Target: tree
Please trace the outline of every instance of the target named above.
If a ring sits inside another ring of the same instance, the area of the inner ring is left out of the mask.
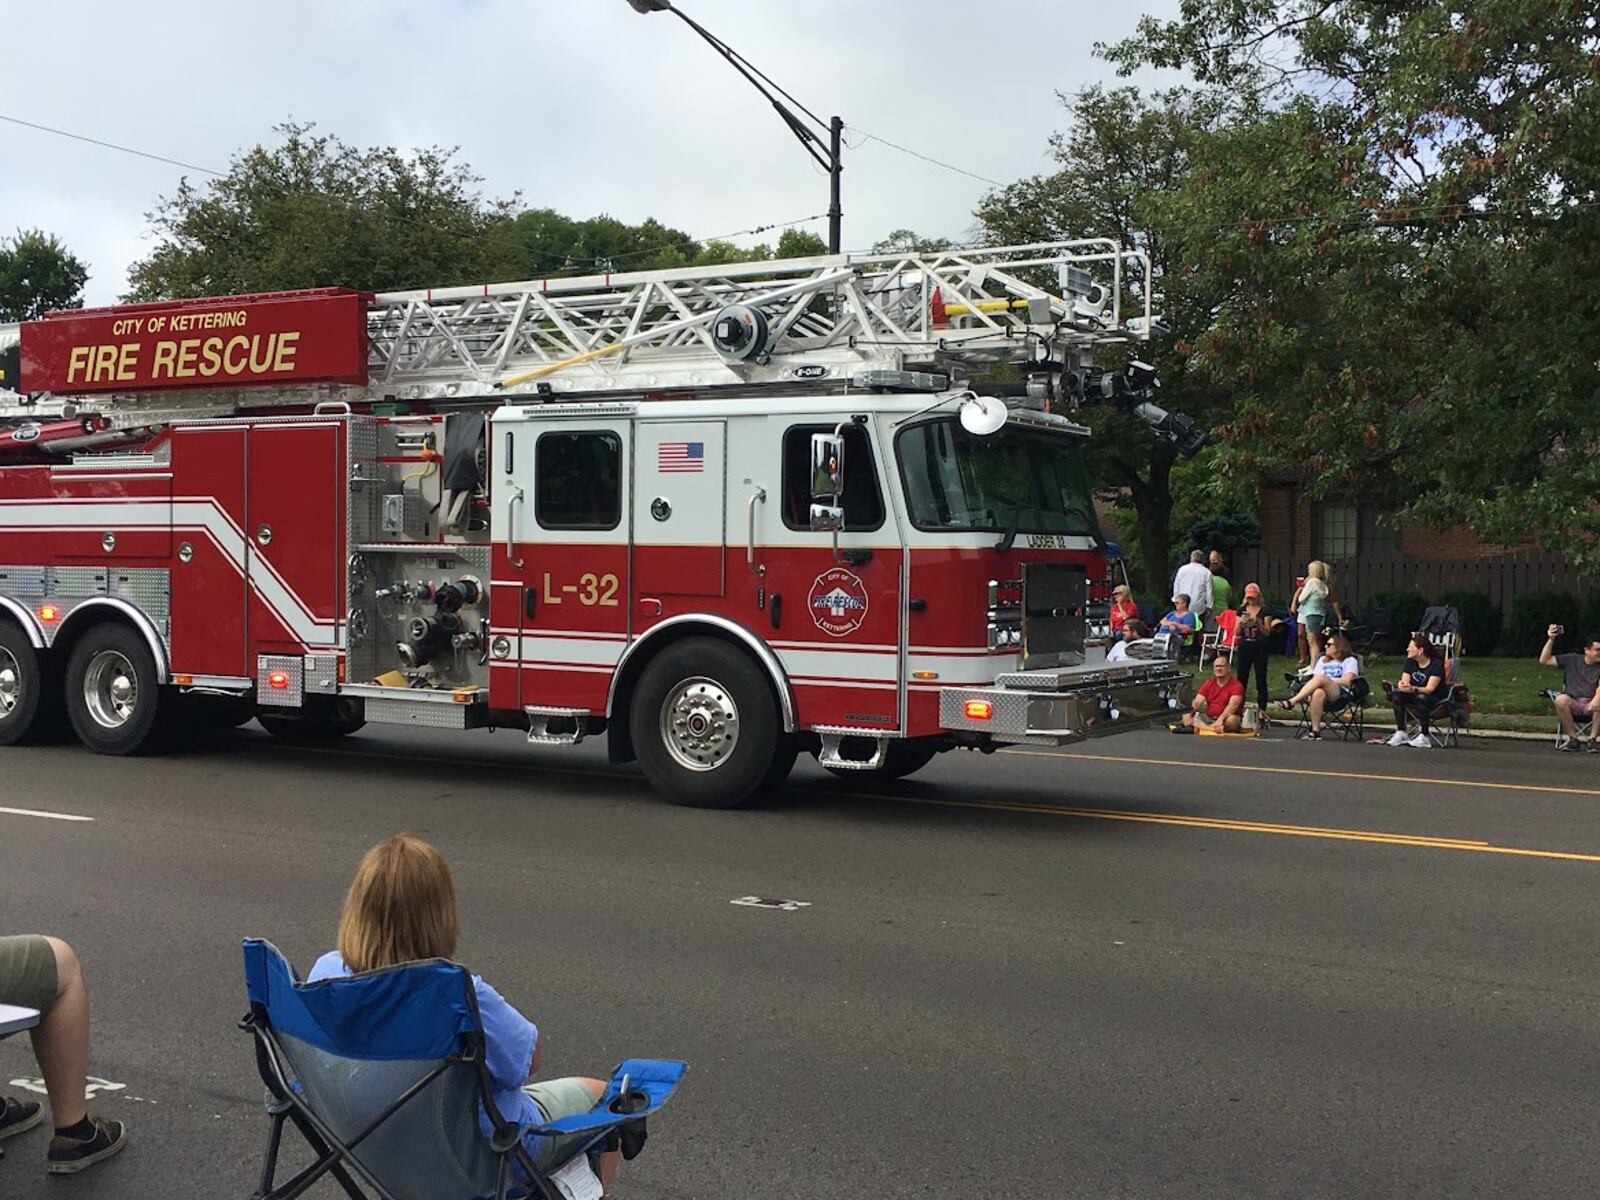
[[[0,240],[0,321],[23,321],[35,319],[50,310],[82,307],[82,290],[88,278],[88,268],[54,236],[37,229],[20,231],[13,237]]]
[[[941,252],[953,248],[953,243],[947,239],[924,237],[909,229],[901,228],[893,231],[883,239],[874,244],[871,251],[876,254],[925,254]]]
[[[513,260],[510,226],[514,200],[485,201],[475,189],[480,180],[447,149],[432,147],[404,153],[392,148],[356,149],[305,124],[289,123],[276,128],[283,141],[274,148],[259,145],[234,158],[229,173],[198,188],[183,178],[174,196],[162,198],[148,218],[158,241],[154,251],[131,268],[128,301],[327,286],[382,290],[473,281],[501,276]]]
[[[775,257],[782,258],[815,257],[829,254],[828,243],[817,234],[796,228],[790,228],[782,231],[777,244]]]
[[[1225,394],[1188,368],[1194,344],[1207,329],[1226,289],[1214,273],[1200,269],[1210,246],[1184,224],[1185,213],[1164,200],[1203,164],[1194,150],[1226,118],[1225,104],[1215,96],[1178,89],[1146,98],[1134,89],[1089,89],[1061,100],[1071,112],[1071,128],[1050,143],[1059,168],[1052,174],[1023,180],[986,196],[975,214],[990,238],[1003,244],[1103,236],[1129,251],[1141,250],[1150,256],[1160,310],[1174,334],[1139,348],[1138,356],[1152,359],[1163,382],[1162,405],[1182,410],[1204,424],[1223,415]],[[1164,587],[1171,560],[1176,452],[1134,417],[1088,408],[1081,414],[1097,431],[1096,453],[1090,456],[1093,483],[1098,492],[1127,493],[1136,512],[1138,558],[1150,588]],[[1203,484],[1210,476],[1205,455],[1188,469]],[[1120,360],[1096,363],[1101,368],[1122,366]]]
[[[1250,473],[1278,463],[1298,464],[1314,491],[1358,484],[1390,494],[1403,516],[1439,524],[1464,523],[1491,540],[1514,541],[1530,533],[1592,570],[1600,567],[1600,415],[1593,402],[1600,380],[1594,349],[1600,337],[1600,121],[1600,34],[1590,6],[1505,0],[1447,3],[1440,0],[1186,0],[1176,21],[1145,19],[1136,38],[1105,51],[1120,66],[1188,67],[1206,84],[1257,97],[1264,113],[1258,127],[1217,139],[1215,179],[1186,197],[1218,218],[1217,256],[1230,265],[1237,285],[1202,355],[1214,379],[1253,382],[1259,396],[1241,405],[1226,438],[1234,467]]]

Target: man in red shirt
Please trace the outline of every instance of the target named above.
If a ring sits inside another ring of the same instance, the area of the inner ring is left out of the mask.
[[[1183,715],[1181,725],[1172,726],[1173,732],[1192,733],[1198,729],[1216,729],[1232,733],[1242,730],[1242,713],[1245,697],[1244,685],[1233,673],[1231,661],[1225,654],[1219,654],[1213,663],[1212,676],[1197,690],[1191,711]]]

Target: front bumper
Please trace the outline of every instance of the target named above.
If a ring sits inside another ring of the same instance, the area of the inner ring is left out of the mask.
[[[947,688],[940,692],[940,725],[953,732],[986,735],[991,742],[1056,746],[1145,726],[1188,709],[1193,693],[1192,678],[1166,661],[1003,673],[994,686]]]

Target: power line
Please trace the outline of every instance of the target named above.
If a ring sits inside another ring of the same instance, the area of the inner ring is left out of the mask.
[[[909,148],[867,131],[858,126],[850,126],[857,132],[863,135],[864,141],[857,145],[864,145],[866,141],[875,141],[907,155],[995,187],[1005,187],[1004,183]]]
[[[25,120],[1,113],[0,120],[32,129],[45,132],[135,156],[176,166],[215,177],[221,177],[226,173],[150,152]]]

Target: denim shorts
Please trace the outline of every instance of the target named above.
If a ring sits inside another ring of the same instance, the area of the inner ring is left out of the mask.
[[[1300,622],[1309,633],[1320,633],[1325,627],[1327,623],[1326,615],[1319,613],[1309,613],[1299,616]]]

